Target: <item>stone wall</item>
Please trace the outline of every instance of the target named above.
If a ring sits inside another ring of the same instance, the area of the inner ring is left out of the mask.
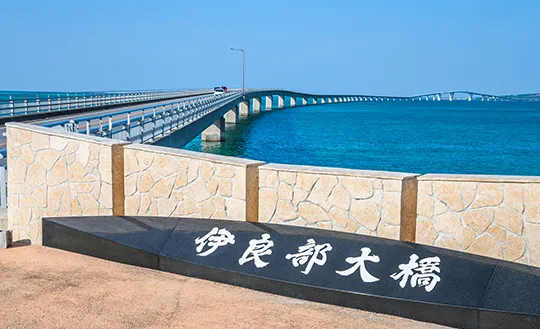
[[[34,243],[41,243],[41,217],[95,215],[150,215],[245,220],[321,228],[417,242],[533,265],[540,266],[540,177],[452,175],[423,175],[317,167],[282,165],[168,148],[122,142],[25,124],[9,123],[7,127],[8,171],[8,229],[13,229],[14,241],[27,239]]]
[[[456,175],[426,175],[419,178],[418,197],[417,242],[447,248],[533,265],[540,266],[540,177],[496,176]]]
[[[15,123],[7,123],[8,210],[8,226],[13,232],[14,241],[27,239],[34,243],[41,243],[41,217],[96,215],[123,215],[123,161],[122,146],[125,142],[108,139],[93,137],[30,125]]]
[[[177,149],[136,144],[124,147],[125,165],[125,206],[127,215],[142,215],[188,217],[257,221],[258,187],[258,173],[257,168],[262,162]]]
[[[332,168],[269,164],[259,167],[259,221],[264,222],[321,228],[410,241],[414,240],[416,212],[416,175],[412,174],[353,170]]]

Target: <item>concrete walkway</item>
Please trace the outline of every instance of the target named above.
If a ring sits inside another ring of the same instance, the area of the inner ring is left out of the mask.
[[[278,296],[187,277],[115,263],[50,248],[35,246],[25,246],[0,250],[0,328],[115,328],[334,328],[346,329],[351,328],[389,329],[402,328],[444,328],[439,326],[383,315]]]

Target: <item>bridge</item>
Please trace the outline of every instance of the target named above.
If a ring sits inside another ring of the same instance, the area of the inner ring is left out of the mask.
[[[502,101],[511,101],[520,100],[510,96],[498,96],[466,91],[447,91],[405,97],[395,96],[332,94],[311,94],[278,89],[248,89],[243,92],[237,89],[215,96],[212,89],[195,90],[128,91],[61,93],[42,93],[21,93],[0,92],[0,207],[6,207],[5,173],[6,161],[7,150],[4,123],[12,121],[23,121],[42,126],[55,128],[90,135],[127,141],[134,143],[159,143],[160,145],[182,148],[200,134],[204,141],[220,142],[224,139],[226,126],[238,123],[241,118],[280,108],[322,104],[360,102],[410,102],[452,100],[462,99],[455,95],[465,95],[465,100]],[[174,141],[165,137],[175,133]]]
[[[177,131],[182,131],[175,140],[175,147],[183,147],[200,133],[204,141],[222,141],[226,124],[236,124],[241,116],[247,116],[278,108],[320,104],[356,102],[415,101],[452,101],[456,99],[491,101],[514,101],[519,99],[508,96],[499,96],[467,91],[450,91],[430,93],[404,97],[397,96],[361,95],[310,94],[278,89],[249,89],[243,94],[238,90],[233,90],[222,95],[214,96],[212,90],[170,90],[90,92],[62,92],[14,93],[0,92],[0,125],[10,121],[28,121],[41,126],[54,127],[87,134],[130,141],[137,143],[153,143]],[[0,126],[0,156],[6,156],[4,128]],[[464,99],[455,95],[465,95]]]
[[[471,101],[475,100],[488,101],[521,101],[518,98],[510,96],[500,96],[489,94],[467,91],[459,90],[454,91],[448,91],[431,93],[415,95],[407,98],[411,100],[422,101],[422,100],[429,101],[427,100],[438,101],[444,100],[453,101],[457,99]],[[460,99],[459,96],[463,96]]]

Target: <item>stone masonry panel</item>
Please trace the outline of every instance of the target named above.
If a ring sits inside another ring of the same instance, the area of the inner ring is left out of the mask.
[[[470,181],[457,181],[421,179],[418,186],[418,211],[416,238],[417,242],[511,261],[540,266],[540,182],[500,181],[475,180],[472,177]]]
[[[259,221],[272,223],[321,228],[395,239],[400,239],[400,228],[402,185],[402,179],[387,179],[375,177],[359,177],[352,175],[313,173],[303,170],[299,166],[298,171],[269,169],[265,166],[259,168]]]
[[[113,215],[113,206],[112,147],[114,142],[98,143],[93,137],[86,140],[84,136],[23,124],[7,124],[8,171],[8,224],[13,231],[14,241],[28,239],[33,243],[41,243],[41,217],[96,215]]]
[[[146,146],[133,145],[124,149],[125,173],[125,206],[127,215],[140,215],[207,218],[218,219],[246,220],[247,216],[248,203],[257,200],[248,200],[249,193],[247,184],[248,166],[241,164],[225,163],[191,156],[194,152],[178,150],[172,153],[158,151],[166,148],[152,147],[159,152],[154,152]]]

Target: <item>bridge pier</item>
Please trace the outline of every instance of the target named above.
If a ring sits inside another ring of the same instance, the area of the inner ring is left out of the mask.
[[[270,94],[270,96],[266,96],[265,99],[265,109],[267,110],[271,110],[273,106],[273,98]]]
[[[318,104],[318,99],[317,98],[313,98],[313,103],[314,105]]]
[[[291,107],[295,107],[296,105],[296,97],[290,97],[290,105]]]
[[[307,99],[308,98],[302,98],[302,105],[304,106],[308,104]]]
[[[449,101],[453,101],[454,97],[454,93],[449,93]]]
[[[441,101],[441,94],[439,94],[441,93],[437,94],[437,101]]]
[[[224,140],[225,130],[225,119],[226,118],[222,117],[215,122],[203,131],[201,137],[202,141],[213,142],[219,142]]]
[[[322,103],[320,104],[325,104],[326,102],[325,98],[321,98],[320,102]]]
[[[468,95],[468,101],[472,101],[472,98],[473,96],[470,92]]]
[[[234,107],[229,110],[229,111],[225,113],[224,117],[225,119],[225,123],[234,124],[238,123],[239,121],[239,111],[238,106],[234,106]]]
[[[260,113],[261,109],[261,98],[257,97],[253,98],[253,109],[252,107],[253,113]]]
[[[284,96],[282,95],[278,95],[278,108],[283,108],[284,106]]]
[[[247,101],[244,101],[239,104],[240,116],[249,116],[249,100],[245,100]]]

